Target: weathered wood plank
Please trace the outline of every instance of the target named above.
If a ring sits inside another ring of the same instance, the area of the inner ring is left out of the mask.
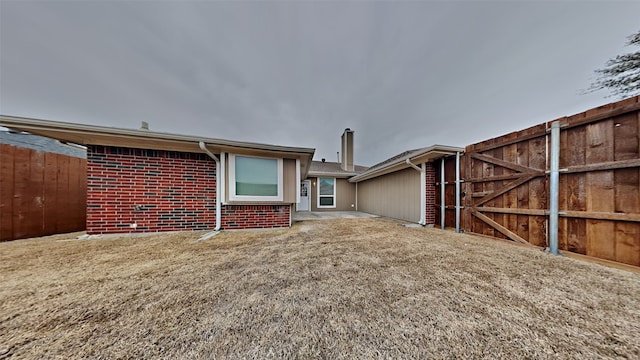
[[[58,162],[59,165],[58,170],[58,180],[56,193],[58,194],[56,204],[59,209],[65,209],[70,208],[71,205],[69,197],[69,176],[70,158],[65,156],[63,157],[59,157]],[[64,217],[58,216],[56,219],[56,227],[60,232],[64,232],[68,231],[68,220]]]
[[[10,145],[0,144],[0,241],[5,241],[13,239],[13,215],[12,217],[14,206],[14,178],[15,174],[14,169],[15,147]]]
[[[559,215],[560,217],[571,218],[576,218],[598,220],[611,220],[629,222],[640,222],[640,214],[607,212],[575,211],[561,211]],[[478,207],[477,210],[483,212],[507,214],[527,215],[534,216],[547,216],[549,211],[541,209],[527,209],[488,207]]]
[[[547,216],[547,210],[541,209],[529,209],[521,208],[487,207],[478,207],[474,209],[478,210],[477,211],[493,213],[509,214],[520,215],[543,216]]]
[[[599,171],[586,173],[587,195],[587,212],[614,212],[614,180],[613,171]],[[609,119],[587,125],[586,130],[586,151],[585,158],[587,163],[600,163],[613,161],[613,121]],[[615,260],[615,229],[613,221],[589,219],[587,223],[587,255],[594,256],[611,260]]]
[[[513,166],[520,166],[513,163],[509,163],[504,161],[504,147],[500,147],[492,150],[491,151],[492,156],[497,160],[503,163],[507,164],[511,164]],[[501,225],[510,230],[506,223],[506,219],[504,214],[495,213],[487,216],[491,217],[495,222]],[[493,204],[495,207],[502,208],[504,207],[504,202],[503,197],[508,191],[499,196],[495,197]],[[494,176],[500,176],[506,172],[504,171],[511,172],[511,169],[501,166],[495,166],[494,169]],[[499,180],[494,182],[494,188],[500,188],[504,186],[504,181]],[[499,238],[507,238],[503,233],[498,232],[493,235]]]
[[[474,209],[471,209],[471,213],[476,217],[489,225],[506,236],[510,239],[526,245],[531,245],[529,242],[510,230],[496,222],[487,216]]]
[[[507,180],[518,179],[526,176],[535,175],[535,177],[541,177],[547,174],[543,171],[531,171],[533,172],[517,173],[504,174],[502,175],[483,178],[472,178],[465,181],[473,182],[487,182]]]
[[[31,150],[26,148],[16,147],[14,153],[14,194],[12,219],[13,235],[14,240],[28,237],[30,233],[29,226],[31,225],[27,222],[29,214],[28,211],[31,201],[30,178],[30,154]]]
[[[25,221],[29,226],[29,237],[36,236],[44,233],[44,225],[43,221],[44,213],[44,179],[45,157],[45,153],[40,151],[30,150],[29,201],[29,205],[27,209],[25,209],[26,217]]]
[[[597,220],[610,220],[626,222],[640,222],[640,214],[607,212],[587,211],[567,211],[560,213],[561,217],[573,218],[577,218]]]
[[[614,160],[617,162],[627,160],[636,160],[640,159],[639,118],[639,113],[634,113],[614,118]]]
[[[510,190],[514,189],[523,184],[528,182],[536,176],[530,175],[525,177],[518,180],[513,181],[490,193],[479,200],[474,204],[477,206],[484,204],[501,195]]]
[[[511,209],[518,209],[517,193],[517,189],[514,189],[505,193],[503,196],[503,207]],[[517,152],[517,145],[513,144],[511,145],[506,145],[503,149],[503,160],[508,162],[517,164],[518,159]],[[513,231],[517,233],[517,215],[513,214],[504,214],[504,226]],[[507,169],[503,170],[507,175],[516,173],[514,171]]]
[[[529,208],[529,183],[524,183],[516,189],[517,200],[519,208],[525,209]],[[516,144],[517,152],[517,163],[524,166],[529,166],[529,142],[527,141]],[[528,216],[522,215],[517,215],[517,229],[516,231],[518,235],[525,239],[530,239],[529,230],[529,225]]]
[[[495,156],[491,156],[484,154],[473,153],[469,155],[478,160],[496,165],[516,171],[521,172],[535,172],[539,169],[534,169],[503,160],[498,157],[502,155]],[[502,148],[496,148],[491,150],[496,154],[500,154]],[[496,173],[494,172],[496,176],[501,175],[501,172]]]
[[[608,161],[579,166],[571,166],[563,173],[595,172],[596,171],[605,171],[628,168],[640,167],[640,159],[627,159],[629,160],[612,161]],[[611,151],[612,156],[614,151]]]
[[[469,153],[478,152],[482,152],[505,146],[507,145],[516,144],[537,138],[546,136],[546,122],[529,128],[511,133],[498,138],[491,139],[483,142],[471,145],[466,147],[465,152]]]
[[[615,211],[618,216],[623,215],[627,218],[632,218],[637,222],[634,224],[619,222],[615,224],[615,260],[632,265],[640,266],[640,169],[621,169],[614,172],[615,194]]]
[[[638,102],[621,107],[615,108],[609,104],[603,106],[586,112],[586,116],[580,119],[568,119],[562,122],[563,131],[569,129],[579,126],[586,125],[617,116],[640,110],[640,103],[636,103]],[[604,108],[603,111],[599,109]]]
[[[547,189],[546,178],[532,178],[529,184],[529,208],[534,209],[548,209],[547,198]],[[534,139],[529,141],[529,167],[541,170],[546,170],[546,159],[547,139],[544,137]],[[547,246],[547,234],[546,225],[547,219],[542,217],[529,217],[529,241],[534,245],[545,247]]]
[[[58,159],[60,155],[51,153],[47,153],[45,156],[44,183],[44,234],[53,234],[57,233],[56,220],[60,212],[57,206],[58,171]]]
[[[495,186],[494,182],[482,182],[483,191],[490,194],[485,196],[479,200],[486,199],[485,202],[490,202],[497,196],[490,196],[494,192]],[[494,175],[494,170],[495,166],[492,162],[487,162],[477,158],[474,159],[482,161],[483,175],[485,177],[490,177]],[[481,225],[483,230],[481,234],[493,237],[495,236],[495,228],[488,225],[485,221]],[[492,214],[490,219],[493,221]],[[489,205],[495,205],[490,203]],[[473,157],[473,153],[471,156]]]
[[[566,161],[563,165],[567,167],[574,166],[580,166],[585,164],[586,132],[586,127],[576,127],[566,131],[561,132],[561,134],[566,134],[567,140],[566,151],[564,152]],[[586,211],[586,173],[580,173],[570,174],[566,173],[561,173],[561,179],[566,179],[567,187],[567,206],[562,210]],[[582,254],[586,254],[586,219],[567,219],[567,242],[568,250]],[[575,118],[584,117],[584,112],[581,114]]]

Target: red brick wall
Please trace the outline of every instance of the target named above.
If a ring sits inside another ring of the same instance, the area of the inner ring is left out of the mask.
[[[222,211],[222,227],[227,230],[253,228],[271,228],[290,227],[291,205],[224,205]]]
[[[433,162],[427,162],[425,170],[426,184],[426,224],[435,224],[436,218],[436,179],[435,168]]]
[[[90,145],[87,150],[87,233],[92,234],[132,232],[145,232],[211,229],[215,227],[215,162],[204,154],[98,146]],[[134,223],[138,225],[135,229],[130,226]]]

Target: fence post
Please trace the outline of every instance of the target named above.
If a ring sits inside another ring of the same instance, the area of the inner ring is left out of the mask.
[[[456,152],[456,169],[455,192],[455,197],[456,205],[455,203],[456,229],[456,233],[460,233],[460,189],[460,152]]]
[[[550,253],[558,256],[558,225],[559,187],[559,166],[560,144],[560,123],[557,121],[551,124],[551,148],[550,171],[550,196],[549,203],[550,207],[549,212],[549,225]]]
[[[441,160],[441,182],[440,180],[441,187],[440,191],[441,201],[440,199],[441,205],[441,214],[440,218],[441,224],[441,229],[445,229],[445,213],[446,209],[445,198],[445,158],[444,156]]]

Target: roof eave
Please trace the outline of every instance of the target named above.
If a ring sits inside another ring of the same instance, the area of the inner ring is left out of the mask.
[[[349,173],[321,172],[315,172],[309,171],[307,177],[330,177],[343,178],[347,178],[352,177],[357,175],[357,173]]]
[[[83,145],[93,145],[126,147],[161,150],[202,153],[198,143],[204,142],[209,150],[215,153],[226,152],[251,155],[259,155],[300,159],[301,163],[300,173],[302,178],[306,177],[309,170],[315,149],[283,146],[200,137],[159,132],[80,124],[12,116],[0,115],[0,125],[12,129],[26,132],[59,140],[66,143],[73,143]]]
[[[59,136],[47,136],[65,141],[69,138],[76,138],[81,141],[68,141],[84,145],[95,144],[88,140],[88,136],[94,136],[113,139],[136,139],[140,140],[197,143],[202,141],[213,147],[272,151],[286,153],[293,153],[314,154],[315,149],[283,146],[209,138],[150,131],[146,130],[138,130],[71,123],[19,117],[0,115],[0,124],[13,129],[37,134],[44,133]],[[123,146],[116,141],[110,141],[109,144],[96,144],[98,145]],[[62,135],[69,134],[69,136]]]
[[[350,182],[358,182],[367,180],[411,167],[406,162],[407,159],[413,163],[429,162],[444,157],[454,155],[459,152],[463,152],[464,148],[440,145],[433,145],[417,153],[406,156],[396,160],[380,168],[370,171],[366,171],[349,179]]]

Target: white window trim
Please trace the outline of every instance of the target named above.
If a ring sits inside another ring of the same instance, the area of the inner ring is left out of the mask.
[[[283,158],[274,158],[237,154],[229,154],[229,200],[232,201],[283,201]],[[258,196],[236,195],[235,165],[235,160],[236,156],[243,157],[247,157],[263,159],[277,160],[277,174],[278,178],[277,191],[278,196]]]
[[[329,177],[318,177],[317,180],[317,205],[316,203],[317,208],[336,208],[336,197],[337,181],[335,177],[333,179],[334,186],[333,187],[333,193],[331,196],[333,197],[333,205],[331,206],[324,205],[320,205],[320,197],[329,197],[330,195],[320,195],[320,179],[323,178],[331,178]]]

